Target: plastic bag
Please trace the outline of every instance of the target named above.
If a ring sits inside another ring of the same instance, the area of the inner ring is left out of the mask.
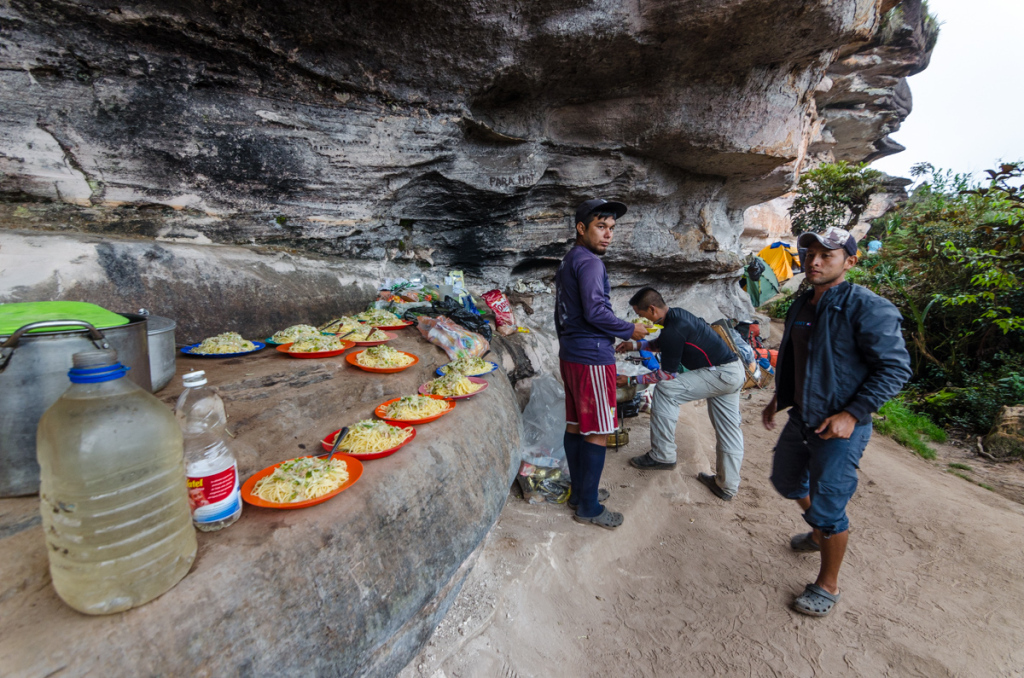
[[[445,297],[443,302],[435,302],[429,307],[418,308],[405,312],[404,319],[415,322],[419,316],[444,316],[457,323],[470,331],[482,336],[487,341],[491,340],[492,333],[490,324],[476,313],[471,312],[450,297]]]
[[[517,326],[513,311],[508,300],[500,290],[494,289],[483,294],[483,298],[488,307],[494,312],[496,321],[497,328],[499,333],[505,336],[515,333]]]
[[[478,334],[471,332],[444,316],[434,317],[422,315],[416,318],[417,328],[425,339],[441,347],[452,361],[461,355],[472,357],[481,357],[489,351],[489,342]]]
[[[524,499],[531,504],[538,504],[546,502],[562,504],[568,500],[570,492],[570,483],[568,473],[559,468],[538,467],[523,461],[516,479],[523,493]]]
[[[554,503],[563,503],[568,499],[569,477],[563,441],[565,428],[565,393],[561,386],[551,374],[544,374],[534,379],[529,402],[523,412],[522,464],[517,479],[527,501],[531,503],[539,503],[543,500]]]

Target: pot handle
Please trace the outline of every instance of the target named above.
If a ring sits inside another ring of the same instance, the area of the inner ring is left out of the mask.
[[[90,323],[78,320],[55,320],[51,321],[42,321],[25,325],[16,330],[7,340],[0,345],[0,374],[6,368],[21,337],[27,332],[34,329],[65,327],[70,325],[84,328],[89,334],[95,346],[99,349],[109,349],[109,344],[102,333]]]

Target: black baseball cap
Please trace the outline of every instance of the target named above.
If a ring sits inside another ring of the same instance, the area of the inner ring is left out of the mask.
[[[580,204],[576,211],[574,225],[581,222],[585,222],[586,218],[595,210],[613,212],[616,219],[621,218],[627,211],[626,205],[620,202],[609,201],[601,198],[595,198],[584,202]]]
[[[847,230],[834,226],[828,228],[823,234],[819,234],[811,232],[806,232],[800,235],[797,241],[798,248],[805,249],[811,244],[816,241],[826,248],[831,250],[843,248],[849,256],[853,256],[857,255],[858,251],[856,239]]]

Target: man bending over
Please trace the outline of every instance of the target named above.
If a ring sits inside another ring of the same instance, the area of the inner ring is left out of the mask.
[[[680,308],[668,308],[662,296],[654,288],[644,287],[631,298],[630,303],[637,314],[663,327],[660,336],[654,341],[624,342],[615,349],[620,352],[644,349],[662,351],[661,370],[634,377],[618,376],[618,384],[638,383],[655,384],[650,419],[652,448],[648,453],[631,459],[629,463],[640,470],[670,470],[675,468],[677,452],[675,434],[680,404],[707,398],[708,413],[716,433],[716,475],[700,473],[697,478],[722,500],[729,502],[738,491],[744,449],[739,408],[739,394],[746,376],[739,358],[704,320]]]

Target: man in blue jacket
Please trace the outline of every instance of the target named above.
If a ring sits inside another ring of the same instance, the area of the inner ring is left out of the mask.
[[[845,274],[857,263],[857,241],[844,229],[830,227],[824,234],[804,233],[798,240],[798,248],[806,251],[803,263],[806,279],[814,289],[796,299],[788,312],[776,372],[776,395],[762,413],[763,426],[773,431],[776,411],[790,408],[789,418],[776,445],[771,480],[777,491],[785,497],[796,500],[813,532],[793,536],[790,547],[799,552],[821,551],[819,575],[792,604],[796,611],[813,616],[826,616],[840,599],[838,576],[847,545],[849,524],[845,509],[856,488],[858,463],[872,432],[871,415],[898,393],[911,376],[909,356],[901,334],[901,314],[891,303],[860,286],[845,281]]]
[[[576,244],[563,259],[556,274],[555,324],[559,342],[560,369],[566,394],[566,428],[564,444],[571,480],[570,507],[575,508],[575,520],[613,530],[623,523],[623,514],[609,510],[600,503],[608,496],[599,496],[599,483],[605,460],[607,436],[616,430],[616,375],[614,351],[615,338],[639,339],[647,333],[643,325],[629,323],[616,317],[610,305],[610,283],[601,258],[612,241],[616,220],[626,213],[625,204],[593,198],[581,204],[575,214]]]

